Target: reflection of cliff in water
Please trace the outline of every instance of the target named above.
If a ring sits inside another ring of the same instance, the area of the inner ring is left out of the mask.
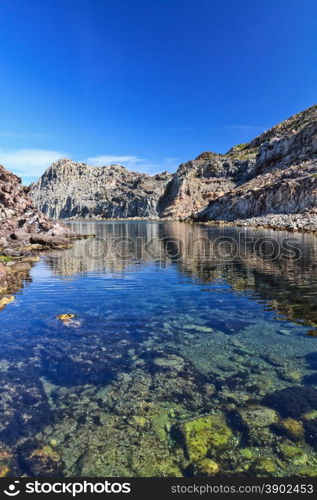
[[[112,273],[123,272],[140,266],[155,263],[163,267],[174,262],[183,274],[196,277],[204,283],[228,283],[236,293],[242,293],[255,300],[265,300],[270,308],[294,321],[300,321],[307,325],[317,326],[317,239],[313,235],[293,234],[269,231],[256,231],[231,228],[217,228],[181,223],[158,223],[128,222],[98,223],[76,222],[71,225],[77,232],[96,233],[96,239],[77,241],[72,249],[63,252],[47,255],[45,260],[56,275],[69,276],[79,273],[87,273],[100,270]]]
[[[201,226],[193,226],[190,239],[188,239],[187,230],[183,225],[179,225],[176,233],[170,225],[171,237],[181,240],[186,251],[179,262],[179,266],[182,271],[196,276],[205,283],[223,280],[230,284],[234,291],[248,295],[251,299],[268,301],[268,308],[275,310],[292,321],[300,321],[307,325],[317,326],[317,237],[307,234],[293,234],[270,231],[260,231],[244,230],[232,228],[212,229]]]

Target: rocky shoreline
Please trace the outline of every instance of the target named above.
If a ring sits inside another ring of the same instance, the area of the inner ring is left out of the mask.
[[[65,224],[51,220],[35,207],[29,195],[29,189],[21,185],[21,179],[0,166],[0,310],[8,303],[12,301],[13,297],[7,295],[13,293],[20,289],[28,275],[33,263],[39,260],[42,253],[52,249],[58,250],[70,248],[72,240],[88,236],[77,235],[73,232]]]
[[[226,226],[243,227],[251,227],[257,229],[268,229],[278,231],[297,232],[317,234],[317,214],[308,212],[309,213],[297,214],[270,214],[263,216],[246,219],[240,219],[233,221],[217,220],[200,223],[206,225]]]

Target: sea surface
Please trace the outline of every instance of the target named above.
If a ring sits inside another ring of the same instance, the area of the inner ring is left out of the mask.
[[[39,476],[105,476],[109,477],[154,476],[206,476],[214,474],[229,476],[264,476],[317,475],[317,238],[311,235],[166,222],[68,222],[74,231],[84,234],[95,234],[96,238],[76,241],[71,249],[46,253],[33,267],[30,276],[12,302],[0,312],[0,474]]]

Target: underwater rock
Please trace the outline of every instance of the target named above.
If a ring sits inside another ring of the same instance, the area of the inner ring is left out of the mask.
[[[57,316],[57,320],[58,319],[63,322],[67,322],[75,317],[75,314],[69,313],[65,313],[67,314],[61,314]]]
[[[276,435],[270,431],[270,428],[266,427],[250,427],[247,431],[247,436],[248,444],[252,446],[265,447],[270,447],[275,444],[276,440]]]
[[[253,450],[250,448],[243,448],[239,450],[240,453],[242,457],[246,458],[247,459],[251,459],[253,456]]]
[[[49,445],[42,445],[35,441],[29,440],[20,447],[19,452],[20,461],[32,477],[57,477],[63,475],[63,462],[59,453]]]
[[[310,420],[317,419],[317,410],[313,410],[313,411],[308,412],[303,415],[302,418],[305,420]]]
[[[309,465],[299,470],[299,475],[307,477],[317,477],[317,465]]]
[[[2,373],[0,388],[1,395],[0,402],[0,439],[2,442],[10,445],[15,443],[23,436],[28,436],[37,432],[45,425],[49,424],[51,417],[50,407],[42,386],[41,382],[32,378],[31,367],[28,365],[28,371],[21,370],[21,372],[14,374],[10,371]]]
[[[178,372],[182,371],[184,368],[185,363],[183,358],[180,357],[175,355],[168,355],[170,356],[162,357],[158,357],[154,359],[154,365],[159,368],[166,370],[172,370]]]
[[[250,407],[243,408],[238,410],[238,414],[241,420],[242,424],[248,428],[253,427],[267,427],[275,423],[279,420],[279,417],[275,410],[261,406],[248,406]]]
[[[281,379],[294,383],[300,383],[302,379],[302,375],[299,370],[292,370],[285,368],[278,370],[278,373]]]
[[[263,398],[262,403],[266,406],[272,407],[280,413],[284,417],[291,417],[296,418],[309,411],[317,409],[317,390],[309,387],[294,386],[273,392],[274,393],[269,394]]]
[[[225,419],[225,416],[221,414],[216,414],[198,418],[182,424],[180,430],[188,457],[193,462],[197,462],[205,457],[214,450],[222,447],[227,444],[228,441],[232,434],[232,430],[228,426]]]
[[[299,441],[303,439],[304,435],[304,431],[303,424],[300,422],[290,417],[285,419],[280,422],[278,428],[284,433],[291,439],[294,441]]]
[[[207,476],[207,477],[216,475],[220,470],[220,467],[218,463],[217,464],[214,460],[207,458],[206,458],[199,461],[195,464],[195,475]]]
[[[289,441],[285,441],[287,442],[283,442],[279,445],[278,450],[282,458],[287,460],[296,465],[305,465],[307,462],[308,458],[306,454],[304,453],[303,449],[295,445],[291,442]]]
[[[316,448],[317,448],[317,418],[309,420],[307,420],[304,425],[305,427],[305,436],[307,443]]]
[[[267,458],[258,458],[251,464],[250,468],[250,472],[254,473],[255,475],[260,477],[265,476],[270,476],[274,475],[276,471],[276,467],[274,463],[271,459]]]
[[[5,465],[0,465],[0,478],[3,478],[7,476],[9,472],[9,467]]]

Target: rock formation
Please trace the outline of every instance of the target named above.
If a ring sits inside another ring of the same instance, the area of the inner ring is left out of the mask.
[[[49,219],[35,207],[28,193],[30,188],[22,187],[20,179],[0,166],[0,311],[13,297],[2,297],[8,290],[12,293],[21,287],[23,282],[27,277],[32,263],[39,259],[36,252],[48,248],[56,248],[67,247],[70,239],[76,236],[63,224],[53,222]]]
[[[67,159],[62,159],[53,164],[43,175],[36,184],[31,185],[31,194],[35,203],[44,213],[53,218],[131,218],[136,217],[153,218],[158,217],[158,204],[167,184],[171,178],[171,174],[165,173],[153,176],[130,171],[119,165],[111,165],[103,167],[92,167],[82,163],[77,163]]]
[[[317,205],[317,105],[292,117],[269,130],[241,148],[241,153],[248,155],[250,151],[256,151],[255,165],[251,176],[247,179],[239,178],[236,187],[208,204],[201,212],[196,215],[197,220],[220,220],[231,221],[272,214],[300,214],[304,212],[316,215]]]
[[[54,222],[50,220],[34,206],[33,202],[29,195],[29,188],[22,186],[20,178],[13,174],[7,171],[4,167],[0,166],[0,248],[5,248],[16,242],[26,244],[30,242],[39,243],[53,242],[53,237],[60,238],[70,236],[70,230],[62,224]]]
[[[133,217],[185,219],[192,218],[199,221],[228,221],[243,220],[275,214],[272,225],[276,223],[276,214],[283,215],[306,214],[305,229],[312,224],[317,230],[317,106],[313,106],[270,129],[248,143],[235,146],[225,154],[204,152],[194,160],[181,164],[174,176],[168,173],[152,176],[128,171],[124,167],[116,165],[96,168],[64,159],[53,164],[31,188],[31,195],[35,203],[44,213],[54,218],[129,218]],[[284,227],[301,227],[291,218],[285,221],[285,217],[280,223]]]

